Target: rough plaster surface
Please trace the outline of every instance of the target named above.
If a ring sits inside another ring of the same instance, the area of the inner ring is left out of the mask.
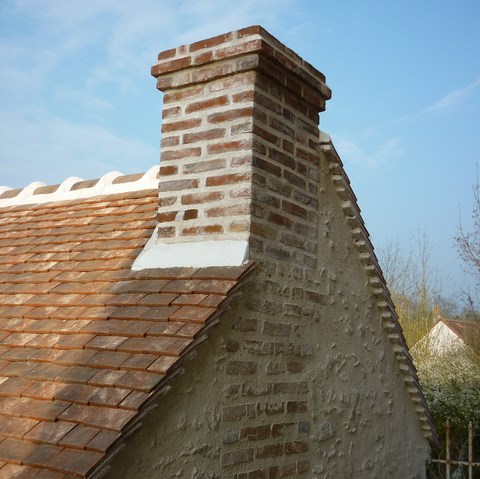
[[[325,479],[342,478],[422,479],[430,448],[422,433],[385,331],[382,327],[377,308],[350,232],[330,181],[325,160],[321,157],[319,190],[318,263],[316,268],[303,268],[258,256],[259,267],[244,289],[242,300],[221,317],[219,324],[210,330],[209,339],[198,347],[195,359],[184,364],[185,372],[170,381],[171,390],[157,400],[157,408],[143,420],[142,426],[126,440],[124,448],[114,458],[106,478],[146,479],[178,477],[193,479],[222,478],[259,478],[296,477]]]

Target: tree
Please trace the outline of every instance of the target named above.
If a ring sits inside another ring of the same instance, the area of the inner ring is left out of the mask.
[[[463,262],[465,271],[475,277],[476,287],[474,291],[467,291],[465,295],[466,309],[468,314],[472,314],[478,311],[480,300],[479,296],[480,276],[480,185],[478,177],[478,164],[477,167],[477,179],[475,185],[473,186],[474,200],[472,211],[473,227],[472,231],[466,231],[460,221],[459,231],[455,239],[458,251]]]
[[[439,304],[449,304],[452,310],[451,302],[442,298],[438,276],[431,264],[429,239],[425,232],[418,232],[416,236],[412,241],[413,245],[408,248],[402,247],[398,240],[396,243],[388,242],[386,247],[380,250],[379,256],[387,283],[389,287],[404,334],[408,346],[412,347],[429,331],[440,314]]]

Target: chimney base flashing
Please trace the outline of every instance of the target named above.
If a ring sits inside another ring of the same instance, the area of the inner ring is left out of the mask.
[[[157,240],[156,230],[142,252],[137,258],[132,266],[132,270],[139,270],[155,268],[186,267],[233,266],[239,266],[247,262],[249,249],[247,240],[223,240],[179,243],[162,243]]]

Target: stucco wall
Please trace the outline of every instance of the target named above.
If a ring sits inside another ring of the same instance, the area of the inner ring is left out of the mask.
[[[124,447],[111,463],[108,478],[234,478],[241,479],[289,477],[320,478],[383,478],[394,479],[423,478],[429,447],[421,432],[417,416],[407,392],[386,333],[382,328],[378,311],[343,212],[333,188],[325,159],[321,157],[318,195],[320,215],[318,230],[318,265],[314,268],[286,264],[279,260],[272,261],[257,252],[259,266],[246,286],[242,299],[209,333],[209,339],[198,347],[196,357],[185,364],[185,373],[174,378],[169,392],[159,398],[157,408],[143,420],[142,426],[126,440]]]

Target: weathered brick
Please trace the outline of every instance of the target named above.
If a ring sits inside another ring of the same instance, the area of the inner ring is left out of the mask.
[[[283,445],[281,444],[269,444],[271,445],[266,445],[257,449],[255,453],[255,458],[258,459],[262,459],[270,457],[278,457],[283,455],[284,454]]]
[[[221,463],[223,468],[240,464],[248,462],[253,460],[254,454],[253,448],[248,448],[250,449],[237,450],[227,453],[222,454],[221,459]]]
[[[253,361],[243,361],[238,360],[234,361],[227,362],[226,370],[227,374],[234,375],[246,375],[255,374],[257,370],[257,363]]]
[[[305,441],[295,441],[291,442],[286,442],[284,446],[285,454],[295,454],[303,452],[307,452],[309,450],[308,443]]]
[[[226,159],[216,159],[212,160],[199,161],[195,163],[186,164],[182,168],[183,173],[188,174],[218,170],[220,170],[226,167]]]
[[[202,226],[182,228],[180,233],[185,236],[194,236],[202,234],[215,234],[222,233],[224,229],[222,225],[208,225],[206,226]]]
[[[179,116],[181,113],[181,107],[177,106],[174,107],[166,108],[163,109],[162,114],[162,118],[165,119],[172,117]]]
[[[261,425],[259,426],[251,426],[245,427],[240,430],[240,438],[249,440],[250,441],[256,441],[265,439],[270,436],[270,425]]]
[[[159,187],[160,192],[171,191],[175,191],[198,188],[199,184],[199,181],[194,179],[180,179],[182,180],[161,181]]]
[[[182,205],[190,205],[204,203],[210,203],[210,202],[222,200],[224,196],[223,192],[214,191],[210,192],[205,192],[182,195],[181,200]]]
[[[170,150],[162,151],[161,156],[161,161],[178,160],[189,158],[193,158],[201,156],[201,147],[193,147],[191,148],[184,148],[176,150]]]
[[[244,215],[248,214],[250,209],[249,204],[237,204],[239,205],[234,205],[226,207],[218,207],[210,208],[206,210],[206,217],[227,217],[240,215]]]
[[[186,144],[195,143],[221,138],[225,136],[225,128],[218,128],[195,133],[188,133],[183,135],[183,143]]]
[[[164,149],[170,147],[178,146],[180,143],[180,137],[178,136],[171,136],[167,137],[162,137],[161,144],[161,148]]]

